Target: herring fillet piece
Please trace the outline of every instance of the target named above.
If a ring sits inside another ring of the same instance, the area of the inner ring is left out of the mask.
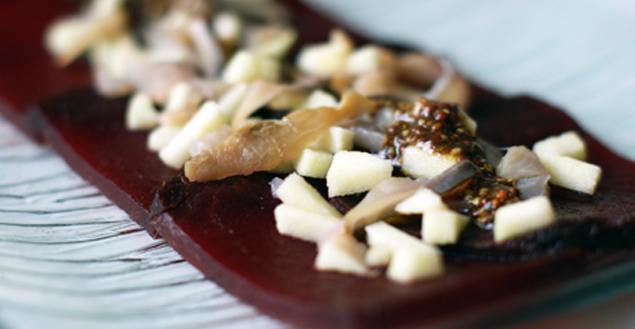
[[[191,181],[205,181],[216,180],[236,175],[248,175],[257,171],[263,171],[272,169],[282,161],[288,161],[299,155],[303,149],[307,147],[320,138],[325,131],[335,124],[348,118],[371,112],[376,108],[375,102],[371,101],[356,93],[344,94],[339,108],[323,107],[315,109],[300,110],[287,115],[281,120],[266,120],[242,128],[214,148],[202,152],[185,164],[185,176]]]

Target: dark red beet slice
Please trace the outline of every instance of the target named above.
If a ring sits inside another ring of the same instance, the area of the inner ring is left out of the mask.
[[[163,202],[155,202],[153,208],[160,215],[150,223],[150,208],[155,192],[164,179],[175,176],[176,172],[161,165],[156,156],[145,150],[145,134],[127,132],[122,124],[125,101],[101,99],[88,89],[65,93],[41,104],[27,114],[27,105],[87,82],[88,72],[82,64],[63,71],[55,69],[41,47],[40,31],[51,17],[65,11],[66,7],[59,2],[33,0],[0,5],[0,15],[11,23],[6,27],[21,26],[16,17],[32,17],[31,5],[43,8],[37,27],[21,27],[15,36],[7,34],[0,36],[0,45],[12,48],[14,53],[0,55],[0,93],[3,103],[0,109],[23,128],[53,146],[71,165],[150,231],[155,229],[189,261],[230,292],[270,314],[303,327],[341,328],[348,327],[377,328],[422,325],[474,326],[479,321],[503,321],[560,296],[570,285],[589,286],[598,278],[633,263],[634,255],[630,252],[589,254],[573,247],[613,250],[631,246],[632,225],[635,207],[635,165],[612,154],[586,134],[592,161],[603,166],[605,174],[596,199],[588,204],[561,199],[555,202],[566,223],[552,229],[556,236],[570,236],[567,248],[555,249],[550,239],[538,237],[502,246],[494,246],[480,235],[468,240],[465,248],[454,252],[465,254],[476,248],[491,250],[493,257],[510,256],[543,246],[559,252],[517,262],[487,262],[458,258],[447,258],[448,275],[411,286],[398,285],[383,279],[366,279],[312,270],[315,245],[279,235],[275,229],[271,211],[278,202],[270,197],[268,182],[272,176],[265,174],[230,178],[216,182],[189,184],[176,177],[160,191]],[[500,145],[529,144],[536,140],[577,126],[561,112],[529,98],[503,99],[479,89],[473,113],[479,121],[479,129],[485,138]],[[293,6],[309,18],[300,22],[321,22],[303,26],[318,31],[312,38],[323,39],[328,22],[317,19],[297,4]],[[573,240],[579,236],[575,230],[594,233],[583,237],[583,244]],[[596,225],[587,228],[573,223],[578,221]],[[538,234],[551,236],[548,230]]]
[[[62,157],[79,173],[101,189],[104,194],[124,210],[154,236],[155,232],[151,225],[149,209],[157,189],[165,180],[175,176],[178,172],[163,165],[157,155],[146,148],[147,132],[129,132],[123,124],[126,99],[107,99],[100,97],[91,89],[86,88],[66,93],[36,106],[30,112],[30,130],[37,132],[45,142],[51,144]]]
[[[22,128],[26,127],[26,113],[29,106],[36,102],[79,86],[87,86],[90,82],[90,73],[87,66],[83,61],[62,70],[56,67],[52,57],[43,49],[43,31],[52,19],[71,13],[75,8],[67,1],[31,0],[29,1],[5,1],[0,4],[0,40],[1,49],[0,53],[0,111],[8,118]]]
[[[494,245],[489,232],[477,230],[460,246],[447,248],[448,252],[458,256],[479,259],[495,259],[501,262],[481,262],[447,258],[448,274],[442,278],[407,287],[397,285],[382,278],[373,280],[313,271],[312,264],[316,251],[314,245],[278,235],[271,210],[279,203],[270,196],[268,183],[274,176],[261,174],[205,183],[190,183],[177,176],[161,189],[153,209],[158,215],[154,224],[159,233],[168,240],[190,261],[232,292],[266,312],[295,323],[318,327],[365,327],[378,328],[416,323],[427,324],[450,320],[459,313],[462,320],[471,319],[467,314],[485,316],[493,305],[500,312],[526,303],[531,291],[545,297],[562,280],[566,281],[589,274],[585,269],[601,264],[615,256],[594,256],[581,252],[624,249],[632,247],[635,227],[635,193],[633,189],[635,164],[615,156],[588,136],[584,135],[589,144],[590,160],[601,165],[605,172],[597,197],[590,203],[560,199],[554,201],[562,221],[557,225],[503,245]],[[578,127],[560,111],[529,98],[503,99],[477,89],[477,97],[473,113],[479,122],[479,130],[484,136],[502,145],[531,144],[538,139]],[[549,254],[529,260],[506,262],[545,253]],[[499,304],[509,298],[521,298],[517,303]],[[630,260],[631,255],[620,255],[618,263]]]

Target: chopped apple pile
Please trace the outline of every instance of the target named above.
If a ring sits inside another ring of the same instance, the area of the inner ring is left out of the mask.
[[[47,31],[46,43],[61,65],[66,65],[86,53],[94,71],[95,84],[99,92],[107,96],[131,95],[126,116],[126,125],[131,130],[151,130],[147,143],[150,149],[157,152],[166,165],[180,169],[195,154],[202,154],[218,145],[217,139],[227,135],[225,128],[229,124],[234,135],[257,119],[253,113],[263,108],[278,111],[295,111],[325,107],[336,108],[344,94],[354,92],[367,96],[394,95],[415,99],[434,85],[434,98],[449,88],[456,89],[456,84],[449,81],[455,78],[467,85],[448,64],[440,64],[438,59],[419,54],[425,63],[411,61],[413,54],[401,56],[392,50],[376,45],[367,45],[356,49],[354,41],[343,31],[334,29],[326,43],[304,45],[297,55],[295,65],[290,65],[287,54],[297,40],[297,32],[288,22],[287,12],[267,0],[257,0],[250,4],[251,9],[220,2],[212,7],[207,1],[199,1],[192,7],[173,1],[148,3],[149,8],[141,12],[121,0],[91,0],[81,13],[58,20]],[[300,158],[286,156],[275,170],[268,165],[257,170],[288,171],[291,167],[310,177],[324,177],[330,166],[330,158],[339,151],[352,151],[354,132],[333,125],[339,122],[333,122],[323,137],[302,148],[307,150],[292,153]],[[414,63],[411,67],[428,76],[428,83],[421,84],[402,75],[402,62]],[[461,86],[456,90],[448,93],[441,100],[461,102],[467,109],[470,91]],[[222,112],[213,118],[203,115],[213,104]],[[202,119],[209,122],[192,123]],[[220,178],[213,175],[207,179]],[[221,133],[213,131],[222,128]]]
[[[288,176],[272,191],[282,202],[274,211],[276,226],[281,234],[317,244],[316,269],[374,277],[383,272],[390,279],[403,285],[438,276],[444,272],[442,246],[461,242],[461,233],[470,225],[493,230],[496,243],[517,238],[556,222],[557,217],[549,199],[549,184],[591,195],[595,194],[602,169],[587,162],[587,150],[583,137],[572,131],[534,143],[532,151],[523,146],[510,146],[504,156],[476,139],[477,123],[465,112],[470,106],[470,87],[447,60],[413,52],[404,53],[373,44],[357,48],[350,35],[335,29],[324,43],[304,45],[290,62],[288,54],[297,39],[297,32],[288,22],[287,12],[266,0],[253,0],[248,9],[222,1],[212,6],[207,1],[196,1],[196,11],[179,1],[148,2],[149,10],[139,13],[123,5],[123,0],[92,0],[82,13],[56,21],[47,32],[46,43],[60,65],[67,65],[85,52],[92,66],[96,89],[106,97],[130,96],[125,118],[128,129],[149,131],[146,145],[168,166],[182,170],[189,181],[206,181],[263,171]],[[420,238],[389,224],[394,219],[421,222]],[[328,201],[347,198],[361,200],[343,215]],[[303,178],[323,181],[325,197]]]

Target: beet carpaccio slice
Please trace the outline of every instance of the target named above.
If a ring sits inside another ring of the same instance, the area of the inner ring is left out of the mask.
[[[445,250],[461,257],[446,257],[447,275],[410,286],[398,285],[383,278],[371,279],[314,271],[312,266],[316,251],[314,245],[280,235],[276,232],[272,210],[279,202],[272,198],[268,183],[273,176],[261,173],[206,183],[186,183],[174,171],[163,166],[156,155],[145,150],[146,133],[128,133],[124,126],[125,99],[110,100],[99,97],[87,86],[89,75],[86,65],[80,64],[64,70],[55,69],[50,58],[41,48],[41,31],[50,19],[69,10],[64,2],[33,0],[0,5],[11,12],[1,10],[5,27],[18,26],[17,35],[1,35],[0,44],[12,52],[2,52],[0,84],[1,111],[24,130],[53,147],[76,170],[151,232],[161,235],[190,262],[230,292],[269,314],[302,327],[331,328],[376,328],[431,325],[454,326],[505,320],[535,310],[546,301],[557,299],[572,286],[582,289],[585,284],[634,263],[635,255],[632,251],[635,208],[635,164],[616,156],[586,134],[582,133],[589,146],[589,161],[600,165],[604,172],[596,197],[590,203],[554,197],[554,203],[561,218],[560,223],[519,240],[495,246],[483,231],[468,231],[463,244]],[[472,114],[479,124],[479,135],[498,145],[530,145],[536,140],[571,129],[581,129],[562,112],[530,98],[503,99],[476,87]],[[330,24],[296,3],[292,3],[301,34],[314,41],[326,39]],[[32,6],[43,7],[36,25],[15,17],[30,17]]]

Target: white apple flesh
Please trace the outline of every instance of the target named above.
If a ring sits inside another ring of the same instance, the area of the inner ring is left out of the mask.
[[[411,146],[404,149],[402,155],[402,168],[406,174],[416,178],[425,178],[430,179],[440,174],[457,163],[457,159],[453,157],[439,154],[431,150],[427,150],[416,146]]]
[[[469,222],[469,218],[465,216],[450,210],[429,210],[423,213],[422,228],[422,238],[424,242],[437,245],[456,244],[461,233]]]
[[[353,149],[354,143],[354,139],[355,135],[353,131],[341,127],[333,126],[315,143],[311,146],[334,154],[340,151],[349,151]]]
[[[285,204],[289,205],[309,211],[320,214],[341,218],[342,216],[321,194],[302,177],[295,173],[293,173],[286,177],[280,185],[275,191],[275,195]]]
[[[440,210],[449,208],[443,201],[440,195],[433,191],[427,188],[419,188],[412,196],[398,204],[395,208],[396,212],[404,214],[422,214],[427,211],[435,209]]]
[[[318,178],[325,178],[333,159],[333,155],[330,153],[325,151],[308,148],[303,150],[299,156],[292,160],[292,163],[296,171],[301,175],[305,177]]]
[[[539,154],[540,161],[551,177],[549,182],[554,185],[581,192],[591,195],[593,195],[600,180],[602,171],[600,167],[592,164],[569,157],[548,153],[550,154]]]
[[[223,126],[227,123],[227,118],[220,110],[216,102],[208,101],[202,105],[196,113],[168,144],[163,147],[159,152],[159,156],[165,164],[175,168],[180,168],[191,157],[189,151],[190,146],[193,141],[203,138],[208,133]]]
[[[570,157],[582,161],[586,161],[587,155],[586,143],[579,134],[574,131],[568,131],[557,136],[553,136],[534,143],[532,150],[537,154],[555,154]]]
[[[374,155],[368,153],[355,151],[340,151],[334,155],[333,161],[326,176],[329,197],[354,194],[367,191],[385,179],[390,178],[393,170],[391,162]]]
[[[548,197],[544,196],[538,196],[522,201],[503,206],[496,211],[494,217],[494,226],[493,230],[494,236],[494,240],[497,242],[503,241],[520,236],[552,224],[556,221],[556,216],[552,205]]]
[[[314,265],[317,270],[324,271],[334,271],[342,273],[348,273],[366,276],[371,274],[364,261],[364,256],[366,252],[366,246],[362,243],[358,242],[353,236],[344,232],[337,232],[331,234],[319,243],[318,248],[318,253]]]
[[[152,101],[149,95],[142,93],[137,93],[129,100],[126,112],[126,125],[129,130],[149,130],[156,126],[159,122],[159,114],[156,110]]]
[[[277,229],[280,234],[287,235],[296,238],[316,243],[333,228],[334,225],[342,220],[334,216],[317,213],[283,203],[277,206],[274,211],[275,220]]]

